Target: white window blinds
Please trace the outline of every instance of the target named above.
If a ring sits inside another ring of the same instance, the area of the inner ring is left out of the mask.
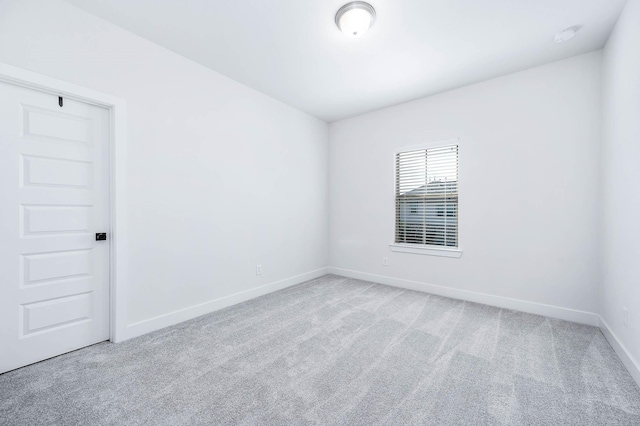
[[[396,184],[395,188],[396,216],[395,243],[454,247],[458,247],[458,144],[432,148],[396,153]]]

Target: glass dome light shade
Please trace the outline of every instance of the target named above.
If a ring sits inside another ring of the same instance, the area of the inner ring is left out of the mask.
[[[359,37],[366,33],[372,24],[375,18],[375,11],[372,6],[364,2],[352,2],[343,6],[336,14],[336,24],[344,34],[350,37]]]

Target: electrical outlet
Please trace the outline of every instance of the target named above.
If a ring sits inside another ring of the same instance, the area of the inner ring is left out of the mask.
[[[388,266],[388,259],[387,257],[383,257],[382,261],[382,265],[384,266]]]
[[[256,275],[261,275],[262,273],[262,265],[257,265],[256,268]]]
[[[628,327],[628,309],[625,307],[622,308],[623,312],[622,322],[624,327]]]

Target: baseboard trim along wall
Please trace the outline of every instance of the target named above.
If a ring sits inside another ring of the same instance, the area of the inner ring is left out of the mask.
[[[237,304],[298,284],[320,277],[328,273],[327,268],[321,268],[309,272],[277,281],[254,288],[209,301],[131,324],[127,326],[124,338],[122,341],[133,338],[176,324]]]
[[[600,322],[599,327],[605,337],[640,388],[640,363],[634,359],[634,358],[629,352],[624,345],[613,332],[605,320],[601,317],[598,318]]]
[[[594,313],[510,298],[469,291],[438,285],[368,273],[333,267],[329,267],[328,272],[336,275],[369,281],[401,288],[419,291],[446,297],[484,304],[502,308],[535,314],[599,327],[599,316]]]

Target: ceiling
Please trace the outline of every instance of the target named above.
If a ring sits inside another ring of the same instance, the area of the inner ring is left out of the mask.
[[[348,38],[339,31],[334,22],[334,14],[348,0],[67,0],[68,2],[257,90],[326,121],[330,122],[601,48],[605,43],[626,0],[369,0],[377,12],[376,22],[366,35],[359,38]],[[553,43],[554,33],[574,25],[584,26],[573,39],[563,44]]]

